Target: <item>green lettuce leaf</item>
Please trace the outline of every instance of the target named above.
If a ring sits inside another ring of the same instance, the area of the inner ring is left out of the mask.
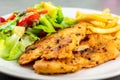
[[[61,7],[58,7],[57,14],[56,23],[61,24],[64,18],[64,15],[63,15]]]
[[[40,29],[48,33],[51,33],[56,32],[54,28],[50,22],[47,18],[45,14],[44,17],[43,15],[40,19],[40,24],[33,27],[36,29]]]
[[[20,37],[14,34],[12,36],[8,37],[5,39],[0,39],[0,45],[2,45],[2,47],[0,47],[0,53],[1,57],[7,60],[13,60],[17,58],[17,56],[19,56],[19,55],[21,52],[21,50],[19,50],[21,46],[21,44],[19,42]],[[19,54],[17,55],[15,54]]]
[[[32,37],[28,35],[25,35],[22,39],[18,36],[15,34],[11,35],[13,36],[8,37],[5,39],[0,39],[0,46],[1,44],[0,51],[0,55],[3,59],[8,60],[17,60],[20,56],[25,50],[26,47],[34,43],[36,40],[35,38],[33,39],[34,38],[30,39]]]
[[[76,24],[76,20],[72,18],[66,17],[65,17],[62,23],[62,25],[65,27],[63,28],[72,27],[70,26]]]

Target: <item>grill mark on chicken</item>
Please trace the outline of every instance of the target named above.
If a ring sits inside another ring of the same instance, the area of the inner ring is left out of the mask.
[[[88,41],[89,39],[88,35],[86,35],[84,39],[81,41]]]
[[[65,43],[63,43],[59,45],[58,44],[57,50],[58,50],[66,46],[73,41],[70,39],[68,39],[63,42]]]

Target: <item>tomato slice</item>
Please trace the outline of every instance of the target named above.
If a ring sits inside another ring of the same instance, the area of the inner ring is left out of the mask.
[[[20,20],[17,24],[17,26],[24,26],[27,22],[37,19],[41,18],[39,17],[41,16],[37,13],[33,13],[29,15],[24,17],[21,19]]]
[[[16,16],[15,13],[11,14],[6,20],[6,21],[13,20],[14,20]]]
[[[1,17],[0,18],[0,23],[6,22],[5,18]]]

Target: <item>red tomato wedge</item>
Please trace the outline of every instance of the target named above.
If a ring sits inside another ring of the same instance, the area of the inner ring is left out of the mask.
[[[14,20],[16,16],[15,13],[11,14],[6,20],[6,21],[13,20]]]
[[[18,21],[17,26],[23,26],[28,22],[33,20],[38,19],[40,18],[40,14],[38,13],[34,13],[30,14],[26,16],[19,20],[19,23]]]
[[[0,18],[0,23],[6,22],[5,18],[1,17]]]

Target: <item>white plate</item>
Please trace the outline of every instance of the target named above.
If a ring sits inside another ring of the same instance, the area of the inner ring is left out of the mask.
[[[1,72],[14,76],[22,78],[31,79],[43,79],[41,80],[46,79],[44,80],[48,79],[50,80],[50,79],[54,80],[53,79],[57,80],[55,79],[66,80],[70,80],[89,79],[89,80],[92,79],[90,80],[97,79],[102,79],[109,78],[115,76],[120,75],[120,57],[115,60],[110,61],[103,64],[99,66],[93,68],[87,69],[83,69],[74,73],[65,74],[53,75],[43,75],[34,73],[34,70],[31,69],[26,67],[22,67],[16,62],[18,61],[6,61],[0,58],[0,72]],[[87,13],[100,13],[100,11],[86,9],[76,8],[63,8],[63,12],[65,16],[71,17],[75,17],[76,10],[77,11],[81,11]]]

